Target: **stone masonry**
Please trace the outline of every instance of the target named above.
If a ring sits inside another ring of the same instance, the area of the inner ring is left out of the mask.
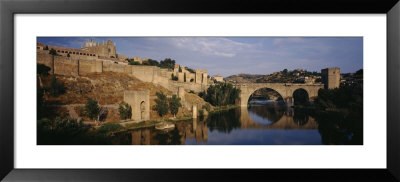
[[[132,108],[132,120],[137,121],[145,121],[150,120],[150,93],[147,89],[147,91],[125,91],[124,94],[124,102],[128,103]]]
[[[340,68],[326,68],[321,70],[321,75],[322,83],[324,83],[326,89],[330,89],[339,88],[340,84]]]

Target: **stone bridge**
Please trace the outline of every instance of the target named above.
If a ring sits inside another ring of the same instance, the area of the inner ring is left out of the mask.
[[[236,84],[235,87],[240,89],[241,91],[239,100],[236,104],[242,106],[247,106],[250,96],[257,90],[265,88],[271,89],[275,91],[280,94],[286,104],[291,105],[292,105],[294,101],[293,97],[293,93],[297,90],[301,89],[306,91],[308,95],[309,100],[312,100],[318,97],[318,90],[322,88],[324,88],[324,84],[304,84],[284,83],[247,83],[243,84]]]

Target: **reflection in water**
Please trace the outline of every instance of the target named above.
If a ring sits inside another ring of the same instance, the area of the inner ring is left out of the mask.
[[[349,115],[345,116],[338,114],[317,114],[311,113],[298,109],[289,108],[278,102],[262,105],[252,105],[248,108],[244,107],[209,115],[205,120],[192,120],[176,122],[175,128],[167,130],[157,130],[153,127],[140,129],[117,134],[120,139],[115,141],[115,144],[154,145],[179,145],[183,144],[190,145],[202,144],[211,145],[310,145],[333,144],[362,144],[362,119],[354,115]]]
[[[208,117],[206,123],[207,121],[209,129],[212,133],[212,131],[216,130],[220,132],[226,133],[230,133],[233,129],[240,128],[241,124],[240,119],[240,112],[237,111],[232,109],[227,111],[214,114],[212,114]]]

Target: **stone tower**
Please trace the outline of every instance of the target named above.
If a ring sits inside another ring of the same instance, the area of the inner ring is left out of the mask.
[[[326,89],[330,89],[339,88],[340,84],[340,68],[334,67],[336,68],[330,68],[322,69],[321,71],[321,75],[322,83],[324,83],[325,90]]]

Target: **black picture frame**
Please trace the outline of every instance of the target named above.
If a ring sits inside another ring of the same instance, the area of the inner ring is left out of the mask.
[[[298,1],[290,0],[221,0],[217,1],[207,0],[114,0],[84,0],[80,1],[74,0],[24,0],[20,1],[0,0],[0,84],[1,88],[0,93],[0,179],[7,181],[58,181],[62,180],[75,181],[155,181],[165,180],[170,181],[215,181],[231,179],[248,181],[255,180],[287,181],[291,180],[304,181],[400,181],[400,153],[399,149],[400,127],[399,96],[400,86],[399,82],[400,74],[400,3],[396,0],[381,1],[377,0],[309,0]],[[81,13],[199,13],[330,13],[381,13],[387,15],[387,169],[230,169],[104,169],[14,169],[14,56],[14,14],[25,14],[27,13],[66,13],[70,14]]]

